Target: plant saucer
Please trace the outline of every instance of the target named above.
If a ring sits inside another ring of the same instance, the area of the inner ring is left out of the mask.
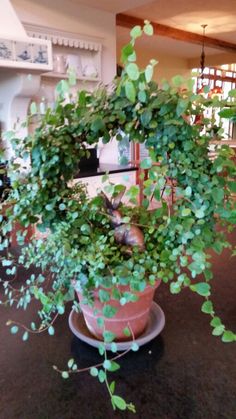
[[[160,334],[164,327],[165,323],[165,316],[163,311],[160,306],[156,302],[152,302],[149,318],[147,326],[145,330],[135,341],[139,347],[140,346],[144,345],[153,339]],[[69,326],[74,335],[84,342],[94,347],[98,348],[101,341],[93,336],[90,332],[87,327],[82,313],[78,313],[72,310],[69,316]],[[128,341],[116,342],[118,351],[122,351],[131,348],[133,340]],[[111,350],[111,343],[106,343],[105,346],[107,350]]]

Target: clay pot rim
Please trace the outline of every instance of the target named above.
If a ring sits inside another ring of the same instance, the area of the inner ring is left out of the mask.
[[[114,288],[115,287],[121,290],[121,292],[125,292],[127,291],[132,293],[135,295],[140,296],[145,295],[145,294],[150,292],[150,289],[156,290],[160,285],[162,281],[161,280],[157,280],[154,285],[148,284],[146,284],[146,286],[144,290],[142,291],[135,291],[131,290],[129,285],[126,285],[114,284]],[[102,290],[100,289],[110,292],[108,291],[112,289],[110,288],[106,288],[104,287],[100,286],[97,288],[91,288],[91,291],[95,297],[98,297],[99,290]],[[75,289],[76,293],[83,297],[83,294]],[[74,282],[73,285],[74,286],[75,286]],[[113,298],[110,299],[113,300]]]

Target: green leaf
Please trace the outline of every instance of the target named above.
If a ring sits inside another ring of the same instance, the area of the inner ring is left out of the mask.
[[[106,343],[110,343],[115,339],[116,335],[113,333],[109,331],[104,331],[103,334],[104,340]]]
[[[207,314],[212,314],[214,312],[212,302],[210,301],[206,301],[202,304],[201,311]]]
[[[69,377],[69,373],[67,371],[63,371],[61,374],[62,378],[64,379],[68,379]]]
[[[191,209],[187,208],[184,208],[181,213],[183,217],[185,217],[191,214]]]
[[[193,78],[191,78],[187,80],[187,86],[188,90],[192,92],[194,87],[195,82]]]
[[[125,92],[126,96],[130,101],[130,102],[134,103],[136,98],[136,90],[134,85],[132,81],[126,81],[125,84]]]
[[[184,80],[182,76],[178,75],[177,75],[172,78],[172,82],[176,87],[180,87],[183,83]]]
[[[143,103],[147,102],[146,101],[147,96],[145,91],[141,90],[143,91],[139,91],[138,94],[138,100]]]
[[[86,103],[86,92],[83,90],[82,89],[79,93],[79,105],[82,107],[84,107]]]
[[[214,317],[211,321],[211,326],[216,327],[222,325],[221,319],[218,317]]]
[[[12,334],[16,334],[17,333],[19,329],[18,326],[12,326],[10,330]]]
[[[137,350],[138,352],[139,347],[137,343],[135,342],[133,342],[131,348],[131,350],[136,352]]]
[[[57,305],[57,310],[60,315],[64,314],[65,310],[65,307],[62,305]]]
[[[152,36],[154,32],[153,30],[153,26],[149,23],[146,23],[143,28],[145,34],[149,36]]]
[[[153,66],[150,64],[148,64],[145,70],[145,77],[148,84],[152,79],[153,73]]]
[[[109,386],[111,393],[113,394],[115,390],[115,381],[112,381],[110,385]]]
[[[69,83],[65,80],[61,80],[56,86],[56,92],[63,97],[64,97],[65,93],[68,93],[69,91]]]
[[[23,342],[24,341],[27,341],[29,336],[29,335],[28,331],[25,331],[22,337]]]
[[[122,48],[121,58],[121,62],[124,63],[126,62],[129,56],[133,54],[134,50],[133,46],[130,43],[126,45]]]
[[[181,290],[181,285],[177,282],[172,282],[170,285],[170,290],[172,294],[178,294]]]
[[[236,97],[236,89],[233,89],[229,91],[228,95],[231,97]]]
[[[194,291],[195,291],[200,295],[205,297],[210,295],[210,285],[208,283],[202,282],[203,283],[198,283],[190,286],[190,288]]]
[[[212,248],[216,253],[221,254],[222,251],[224,247],[224,244],[220,241],[216,241],[216,242],[212,244]]]
[[[116,314],[118,310],[117,308],[107,304],[107,305],[104,306],[102,311],[104,316],[108,318],[112,318]]]
[[[109,368],[108,367],[109,371],[114,372],[118,370],[119,368],[120,370],[120,365],[114,361],[111,361],[111,364]]]
[[[103,383],[104,382],[106,378],[106,374],[104,370],[99,370],[98,377],[100,383]]]
[[[188,107],[188,103],[189,103],[187,99],[179,99],[176,109],[176,113],[178,117],[185,113]]]
[[[136,52],[135,51],[130,55],[128,56],[128,60],[129,62],[133,62],[136,61],[137,56],[136,58]]]
[[[227,343],[231,342],[236,341],[236,336],[233,332],[229,331],[224,331],[222,338],[222,341],[226,343]]]
[[[72,368],[72,367],[74,363],[74,359],[72,357],[68,362],[68,368]]]
[[[98,369],[96,367],[92,367],[90,370],[90,372],[91,376],[95,377],[98,376]]]
[[[225,118],[233,118],[231,117],[235,116],[235,112],[234,109],[224,108],[226,109],[221,110],[218,114],[220,117]]]
[[[229,188],[231,192],[236,193],[236,182],[234,181],[229,181],[228,184]]]
[[[3,139],[6,141],[10,141],[9,142],[14,139],[16,133],[14,133],[16,132],[12,130],[11,132],[10,130],[8,131],[3,132],[2,137],[3,135]]]
[[[104,324],[104,319],[102,317],[98,317],[97,319],[97,323],[100,328],[103,328]]]
[[[220,325],[220,326],[215,327],[212,332],[213,335],[215,336],[219,336],[223,334],[225,328],[224,325]]]
[[[99,298],[102,303],[108,302],[110,300],[110,296],[109,292],[102,289],[100,289],[98,295],[99,293]]]
[[[146,157],[148,158],[143,159],[140,164],[140,167],[143,169],[148,169],[152,167],[152,159],[150,157]]]
[[[117,351],[117,344],[114,342],[112,342],[111,345],[111,351],[114,353],[118,352]]]
[[[142,207],[145,207],[143,208],[148,209],[149,205],[149,200],[147,199],[143,199],[141,203]]]
[[[63,211],[66,209],[66,205],[63,203],[62,202],[59,206],[59,208],[62,212]]]
[[[129,63],[126,67],[126,71],[130,79],[136,81],[134,80],[138,80],[139,76],[139,69],[136,63]]]
[[[55,331],[53,326],[51,325],[48,329],[48,334],[52,336],[53,334],[54,336]]]
[[[192,193],[192,189],[189,185],[185,190],[185,195],[188,197],[190,197]]]
[[[123,329],[123,331],[124,335],[128,337],[131,336],[131,332],[129,328],[127,327]]]
[[[104,369],[109,370],[111,367],[111,361],[109,360],[105,360],[103,363],[103,365]]]
[[[201,207],[199,210],[198,208],[195,212],[195,216],[200,219],[203,218],[204,218],[205,214],[203,209]]]
[[[102,118],[100,117],[96,117],[96,119],[92,122],[91,127],[92,131],[94,131],[96,133],[103,129],[104,127],[104,122]]]
[[[105,351],[105,347],[104,343],[99,343],[98,348],[99,353],[102,357],[104,355]],[[105,342],[106,342],[105,338],[104,337]],[[102,335],[104,336],[104,334]]]
[[[8,260],[4,259],[3,261],[2,259],[2,266],[6,267],[7,266],[11,266],[13,262],[12,260]]]
[[[135,185],[134,185],[130,187],[128,191],[128,195],[133,199],[137,197],[138,197],[139,191],[140,191],[139,186]]]
[[[152,113],[150,109],[148,109],[144,111],[141,115],[141,122],[143,126],[148,127],[150,122],[152,118]]]
[[[224,191],[223,189],[213,188],[212,191],[212,196],[215,202],[218,203],[222,202],[224,197]]]
[[[80,229],[81,229],[81,232],[87,235],[89,235],[91,231],[91,228],[89,224],[83,224]]]
[[[46,210],[48,211],[52,211],[53,209],[53,204],[47,204],[45,207]]]
[[[113,395],[111,401],[112,399],[112,401],[116,407],[120,410],[126,410],[127,405],[124,399],[118,396]]]
[[[127,303],[127,299],[124,297],[123,296],[120,300],[120,303],[122,306],[126,304]]]

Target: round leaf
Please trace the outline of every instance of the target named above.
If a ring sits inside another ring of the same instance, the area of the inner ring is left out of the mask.
[[[114,396],[116,395],[112,396],[112,401],[117,408],[121,410],[126,410],[126,407],[127,405],[124,399],[118,396]]]

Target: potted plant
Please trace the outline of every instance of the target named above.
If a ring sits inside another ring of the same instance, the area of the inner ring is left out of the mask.
[[[95,92],[80,91],[76,100],[68,100],[69,85],[74,83],[72,74],[68,83],[62,80],[57,87],[58,99],[54,110],[48,109],[35,133],[20,140],[12,133],[7,134],[14,145],[16,156],[10,164],[12,191],[10,196],[15,202],[4,228],[9,230],[16,219],[24,228],[35,223],[39,231],[49,231],[44,238],[35,240],[23,247],[17,263],[28,267],[33,265],[41,271],[39,275],[31,275],[20,289],[14,288],[10,281],[4,281],[6,304],[26,309],[33,299],[39,300],[39,325],[33,323],[28,327],[9,320],[10,332],[15,333],[23,329],[22,340],[27,340],[30,333],[40,333],[47,330],[50,335],[54,334],[54,324],[58,316],[64,314],[66,302],[72,301],[74,310],[88,308],[90,315],[97,315],[96,324],[103,339],[98,347],[105,360],[98,366],[91,366],[90,373],[106,384],[114,409],[135,411],[134,405],[115,394],[115,382],[108,383],[108,374],[118,369],[116,335],[107,320],[112,319],[123,308],[134,305],[147,288],[154,289],[161,281],[169,285],[171,293],[178,293],[185,287],[203,296],[202,311],[210,316],[213,335],[220,336],[223,342],[235,342],[236,335],[227,329],[215,312],[210,297],[212,275],[209,248],[220,254],[225,247],[231,247],[225,234],[234,228],[236,221],[236,207],[230,193],[236,190],[235,169],[229,148],[223,146],[214,162],[208,158],[208,147],[211,137],[208,118],[203,118],[201,125],[192,123],[195,115],[203,114],[205,109],[216,105],[215,101],[204,98],[192,92],[192,81],[187,82],[188,89],[181,87],[184,80],[179,76],[174,77],[171,83],[164,81],[160,87],[151,79],[156,60],[152,60],[143,71],[138,68],[134,46],[137,38],[143,34],[152,35],[152,26],[146,21],[144,27],[136,26],[131,31],[131,41],[122,49],[123,73],[109,89],[100,86]],[[83,184],[72,185],[73,176],[78,167],[78,161],[88,153],[85,144],[96,145],[101,137],[106,144],[115,135],[118,141],[122,140],[121,129],[133,142],[145,143],[149,150],[149,157],[141,161],[141,168],[148,169],[148,177],[144,182],[144,199],[139,203],[139,188],[137,184],[126,191],[124,186],[111,184],[108,177],[104,176],[104,191],[99,191],[97,197],[90,199]],[[55,367],[66,380],[70,374],[80,371],[74,360],[70,358],[67,370],[62,371]],[[10,275],[14,275],[16,267],[12,256],[0,259]],[[131,335],[131,349],[138,350],[132,328],[129,323],[122,330],[122,336]],[[31,163],[30,169],[22,182],[20,162],[29,158]],[[164,196],[174,189],[175,200],[172,206]],[[106,343],[112,343],[113,358],[108,358]],[[159,204],[155,210],[149,211],[149,204],[154,198]],[[19,244],[24,245],[24,234],[20,231],[18,235]],[[121,204],[124,193],[129,200],[130,205]],[[7,241],[1,241],[1,251],[8,245]],[[223,107],[227,105],[227,100],[216,104]],[[81,301],[77,301],[76,290],[79,294]],[[32,114],[37,111],[33,103]]]

